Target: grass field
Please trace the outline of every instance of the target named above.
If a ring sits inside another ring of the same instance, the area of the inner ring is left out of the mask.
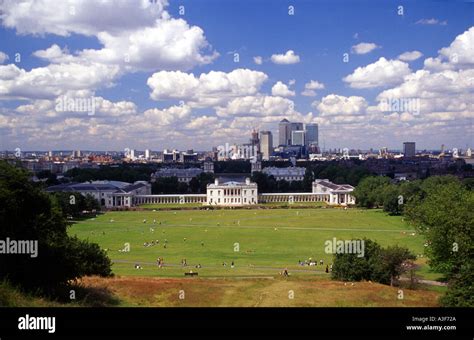
[[[250,207],[253,209],[261,207],[262,208],[313,208],[326,206],[326,202],[294,202],[290,204],[289,202],[271,202],[267,203],[260,204]],[[171,204],[143,204],[139,206],[140,209],[149,210],[159,210],[182,209],[197,209],[204,210],[207,208],[201,203],[185,203],[181,204],[177,203]],[[228,208],[216,208],[219,209],[230,209]],[[246,209],[245,207],[240,209]]]
[[[114,296],[119,297],[117,306],[176,307],[333,307],[405,307],[409,306],[418,307],[433,307],[438,306],[438,299],[442,292],[432,289],[422,289],[412,290],[404,289],[404,299],[398,299],[399,288],[368,282],[347,283],[329,280],[323,277],[296,277],[254,278],[250,279],[220,278],[213,279],[207,278],[152,278],[130,277],[101,278],[93,277],[84,278],[81,282],[85,287],[91,287],[95,290],[110,292]]]
[[[423,254],[423,238],[417,234],[413,235],[414,231],[401,217],[387,215],[380,210],[336,209],[316,209],[197,210],[183,210],[109,212],[92,219],[79,222],[70,228],[70,233],[97,243],[103,248],[108,250],[108,255],[114,261],[113,270],[115,274],[129,276],[183,277],[185,272],[192,270],[199,272],[199,277],[259,277],[274,276],[287,267],[292,277],[317,276],[328,277],[324,270],[326,264],[331,263],[332,255],[325,253],[324,241],[336,238],[341,240],[366,237],[377,241],[383,246],[398,244],[407,247],[416,254]],[[297,261],[309,259],[324,260],[324,266],[299,266]],[[424,264],[419,272],[426,278],[433,279],[437,277],[437,273],[430,273],[428,266]],[[159,239],[159,245],[145,247],[143,243]],[[165,266],[160,268],[155,264],[158,257],[163,257]],[[126,242],[130,244],[130,252],[119,252]],[[186,257],[188,267],[182,267],[180,261]],[[135,269],[134,264],[140,264],[143,269]],[[229,268],[233,260],[236,268]],[[203,268],[195,269],[199,263]]]

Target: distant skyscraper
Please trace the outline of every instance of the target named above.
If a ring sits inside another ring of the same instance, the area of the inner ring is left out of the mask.
[[[312,123],[308,123],[310,124],[306,124],[305,132],[305,143],[307,146],[312,145],[319,146],[318,135],[318,124]]]
[[[294,130],[296,131],[292,131],[292,140],[291,144],[297,146],[295,145],[301,146],[305,145],[305,131],[303,130]]]
[[[146,159],[150,159],[150,151],[151,150],[147,149],[145,151],[145,157]]]
[[[271,155],[273,151],[273,139],[271,131],[261,131],[260,134],[260,151],[262,155],[263,160],[269,160]]]
[[[254,147],[255,147],[258,149],[256,150],[258,153],[259,149],[258,151],[259,146],[259,142],[258,131],[257,132],[254,128],[251,135],[252,136],[250,140],[250,144]]]
[[[284,119],[280,121],[279,126],[279,145],[289,145],[291,142],[291,123],[286,119]]]
[[[403,145],[403,149],[404,157],[415,157],[416,153],[416,149],[415,142],[404,142]]]
[[[292,135],[293,131],[303,131],[304,129],[304,124],[300,122],[291,122],[291,129],[290,136],[291,140],[290,144],[294,145],[292,141]],[[298,145],[300,145],[299,143]]]
[[[132,149],[130,151],[130,158],[131,160],[135,160],[135,151],[136,150]]]

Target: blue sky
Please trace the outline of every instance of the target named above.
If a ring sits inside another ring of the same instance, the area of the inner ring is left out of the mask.
[[[147,1],[103,2],[100,8],[91,1],[71,1],[58,7],[57,2],[45,0],[29,1],[6,1],[1,4],[0,53],[0,148],[5,149],[56,149],[75,148],[107,150],[129,148],[160,150],[170,148],[204,150],[221,144],[246,142],[252,128],[273,130],[277,141],[277,122],[283,118],[320,124],[320,143],[328,148],[400,148],[403,141],[416,141],[418,148],[439,148],[442,143],[457,148],[473,147],[474,35],[474,3],[459,1],[234,1],[200,0],[151,4]],[[97,107],[92,116],[79,110],[58,111],[55,103],[65,96],[71,100],[92,99]],[[415,103],[417,109],[380,109],[384,100]],[[301,94],[312,80],[319,85],[311,93]],[[15,62],[15,53],[21,53],[21,62]],[[299,60],[290,60],[288,51],[292,52]],[[289,6],[294,6],[294,15],[288,15]],[[276,55],[281,55],[282,64],[275,62]],[[128,63],[122,60],[126,54],[132,59]],[[400,57],[404,52],[413,52],[410,56]],[[180,15],[180,6],[184,6],[184,15]],[[262,57],[258,65],[253,57]],[[346,52],[350,60],[342,61]],[[240,61],[234,62],[236,52]]]

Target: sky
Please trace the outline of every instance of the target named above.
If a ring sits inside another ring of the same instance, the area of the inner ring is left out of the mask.
[[[404,141],[415,141],[418,149],[461,148],[474,147],[474,1],[306,0],[281,1],[259,0],[201,0],[197,1],[131,0],[102,1],[74,0],[3,0],[0,4],[0,149],[43,150],[83,149],[96,150],[151,149],[210,150],[213,146],[247,142],[253,129],[271,130],[278,141],[278,122],[282,119],[319,124],[319,143],[324,148],[377,149],[383,147],[400,150]]]

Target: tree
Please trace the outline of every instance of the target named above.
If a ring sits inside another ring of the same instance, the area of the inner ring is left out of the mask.
[[[52,198],[57,201],[56,202],[59,206],[65,218],[70,216],[77,217],[81,216],[83,211],[100,210],[100,204],[92,195],[88,194],[85,196],[77,192],[56,192],[51,194]]]
[[[408,260],[415,260],[416,256],[410,252],[407,248],[396,246],[390,246],[382,251],[382,255],[383,267],[384,269],[390,277],[390,285],[393,286],[394,281],[398,279],[401,274],[406,270],[404,266]]]
[[[97,245],[67,235],[67,224],[57,200],[53,198],[28,180],[29,176],[27,172],[21,169],[14,168],[5,162],[0,162],[0,239],[21,241],[37,242],[37,257],[30,256],[34,254],[11,255],[1,254],[0,259],[0,276],[15,284],[27,289],[44,292],[50,292],[63,285],[84,275],[96,275],[107,276],[111,275],[111,263],[103,250]]]
[[[311,192],[312,190],[312,184],[315,178],[312,170],[310,167],[307,167],[305,173],[302,184],[303,186],[303,191],[307,192]]]
[[[268,179],[268,175],[262,172],[258,171],[257,171],[252,174],[251,181],[257,183],[258,191],[259,192],[270,192],[269,190]]]
[[[446,294],[439,299],[442,305],[450,307],[470,307],[474,306],[474,264],[472,260],[462,266],[459,272],[455,275],[455,279],[451,281],[449,288]]]
[[[406,248],[395,246],[384,249],[376,242],[368,239],[364,239],[364,256],[360,258],[359,254],[346,253],[334,255],[332,278],[345,281],[353,281],[370,280],[384,284],[388,284],[393,285],[394,281],[407,269],[404,265],[408,260],[414,260],[416,257]]]
[[[386,186],[382,188],[382,193],[381,191],[383,206],[383,210],[391,215],[400,215],[402,211],[403,199],[403,195],[400,199],[400,188],[396,185],[391,184]]]
[[[390,184],[390,178],[386,177],[367,177],[362,180],[353,192],[356,199],[357,204],[362,207],[369,208],[377,207],[383,205],[383,194],[384,187]]]
[[[448,292],[441,302],[449,306],[460,306],[468,303],[474,307],[472,296],[472,281],[474,266],[474,192],[468,189],[456,178],[452,176],[437,176],[426,179],[420,186],[421,192],[408,203],[405,208],[405,214],[410,222],[426,237],[427,243],[426,252],[429,258],[429,263],[432,268],[446,275],[449,281]],[[460,301],[465,297],[465,301]]]
[[[359,254],[347,253],[334,254],[333,267],[331,275],[333,279],[348,281],[372,280],[375,272],[376,276],[380,276],[380,263],[377,262],[381,257],[382,250],[379,244],[369,239],[363,239],[364,243],[364,256],[360,258]],[[361,240],[354,240],[360,242]]]
[[[430,260],[430,265],[435,269],[450,276],[457,273],[466,260],[472,258],[473,254],[474,234],[474,192],[467,190],[457,179],[432,177],[423,181],[421,194],[406,205],[405,213],[410,222],[425,236],[429,245],[426,250]]]
[[[162,178],[157,178],[155,182],[153,183],[152,184],[152,194],[175,194],[179,193],[178,188],[179,183],[177,177],[160,177]]]

